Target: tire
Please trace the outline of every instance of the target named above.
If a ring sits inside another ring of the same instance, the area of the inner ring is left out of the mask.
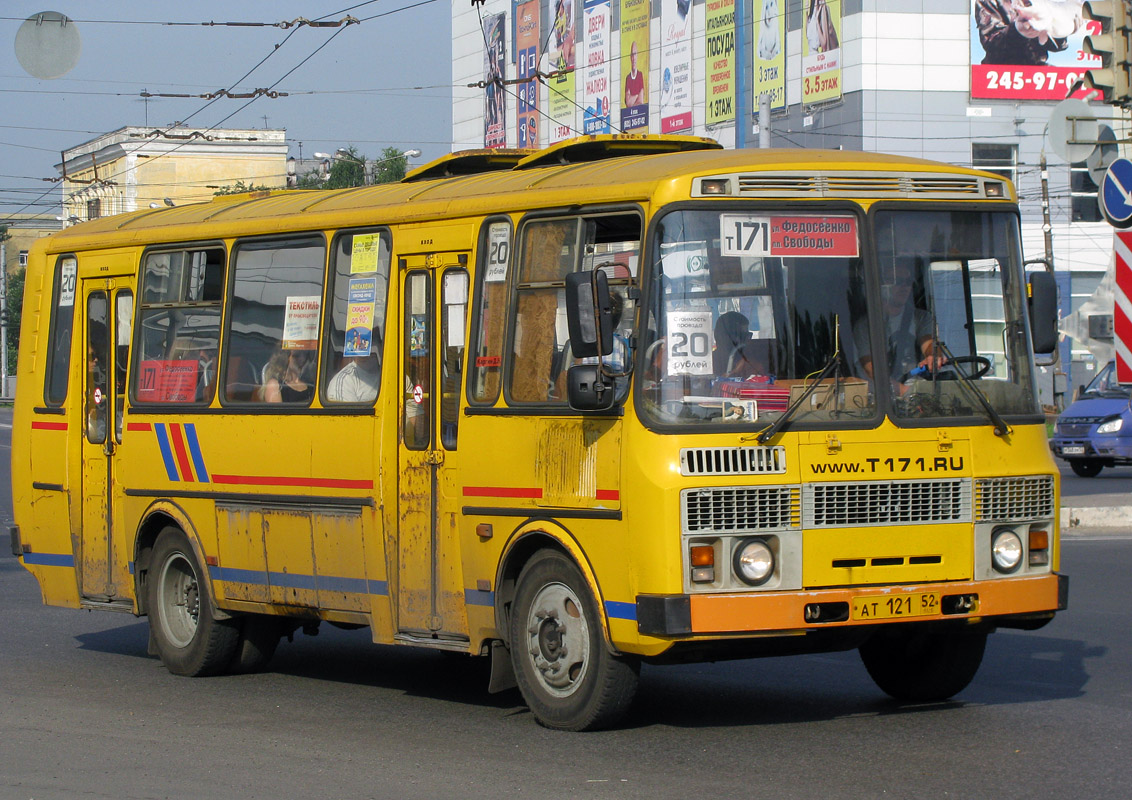
[[[638,684],[639,664],[636,660],[613,655],[606,645],[602,630],[603,619],[581,573],[571,560],[557,551],[546,550],[539,553],[525,566],[519,578],[510,618],[510,654],[517,683],[523,696],[539,723],[548,728],[570,731],[594,730],[613,726],[623,717],[630,705]]]
[[[877,632],[859,648],[859,653],[868,672],[879,688],[897,700],[911,702],[929,702],[946,700],[966,688],[974,677],[982,661],[987,635],[986,631],[930,631],[921,627]]]
[[[152,637],[157,653],[168,670],[176,675],[199,676],[215,674],[225,671],[231,662],[239,640],[239,628],[235,621],[214,619],[209,585],[186,536],[178,528],[168,527],[159,534],[153,550],[147,577],[148,608]]]
[[[236,674],[248,674],[263,671],[271,660],[276,650],[282,635],[283,629],[279,619],[269,615],[249,614],[239,619],[239,638],[227,671]]]
[[[1094,459],[1070,459],[1069,464],[1073,472],[1080,477],[1089,478],[1097,476],[1102,470],[1104,465],[1100,460]]]

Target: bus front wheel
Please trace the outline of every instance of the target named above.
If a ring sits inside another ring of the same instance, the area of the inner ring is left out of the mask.
[[[240,636],[239,629],[233,621],[216,619],[213,615],[208,583],[186,536],[177,528],[167,527],[158,537],[152,553],[147,583],[150,626],[158,654],[168,670],[177,675],[196,676],[215,674],[226,670],[233,659]]]
[[[987,635],[986,631],[936,631],[901,626],[895,629],[877,632],[858,649],[867,671],[879,688],[897,700],[912,702],[929,702],[946,700],[964,689],[974,677],[982,661]]]
[[[540,723],[549,728],[572,731],[595,730],[616,724],[628,709],[637,688],[639,669],[638,661],[613,655],[605,645],[598,608],[579,569],[562,553],[548,550],[538,554],[524,567],[518,582],[510,620],[510,652],[517,683],[532,712]]]

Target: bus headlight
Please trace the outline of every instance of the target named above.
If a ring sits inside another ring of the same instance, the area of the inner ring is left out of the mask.
[[[1004,574],[1009,574],[1015,572],[1021,564],[1023,553],[1023,545],[1021,539],[1012,529],[1004,528],[994,534],[992,540],[992,559],[995,570]]]
[[[754,538],[745,540],[739,544],[734,552],[733,563],[734,572],[743,582],[751,586],[758,586],[764,584],[774,573],[775,561],[773,552],[770,547],[763,539]]]

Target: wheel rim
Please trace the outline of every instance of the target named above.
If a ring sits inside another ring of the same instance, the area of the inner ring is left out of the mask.
[[[190,644],[198,628],[201,601],[198,579],[193,565],[184,554],[178,552],[170,555],[163,564],[158,579],[159,610],[164,630],[173,645],[183,648]]]
[[[526,627],[528,642],[527,651],[534,675],[544,690],[556,697],[565,697],[574,693],[583,683],[588,672],[590,657],[590,637],[581,602],[572,589],[562,583],[552,583],[541,588],[529,608]]]

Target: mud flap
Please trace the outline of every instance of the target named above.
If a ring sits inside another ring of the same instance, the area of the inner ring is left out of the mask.
[[[502,692],[517,686],[509,651],[502,641],[494,640],[491,646],[491,671],[489,681],[488,692],[492,694]]]

